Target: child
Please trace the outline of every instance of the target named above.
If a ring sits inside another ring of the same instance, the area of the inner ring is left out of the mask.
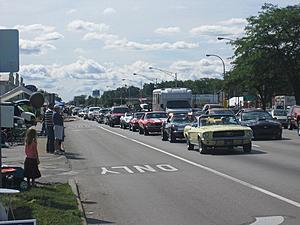
[[[40,164],[37,149],[37,134],[36,130],[32,127],[27,130],[25,142],[25,150],[26,158],[24,164],[24,175],[27,179],[28,186],[30,186],[30,178],[32,181],[31,185],[35,187],[35,179],[41,177],[41,176],[40,172],[38,168],[39,162]]]

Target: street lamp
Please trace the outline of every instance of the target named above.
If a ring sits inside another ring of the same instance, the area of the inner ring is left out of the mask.
[[[225,78],[225,73],[226,73],[225,69],[225,65],[224,61],[219,55],[213,54],[206,54],[206,57],[213,57],[211,56],[219,58],[222,62],[223,68],[223,78]]]
[[[219,58],[222,62],[223,68],[223,79],[225,79],[225,73],[226,75],[225,66],[224,60],[218,55],[214,54],[206,54],[206,57],[215,57]],[[225,99],[223,98],[226,96],[222,96],[222,101],[224,106]]]
[[[224,37],[217,37],[218,40],[224,40],[235,41],[235,40],[230,38]]]
[[[156,86],[157,84],[157,78],[154,80],[149,78],[145,75],[137,73],[133,73],[134,76],[139,76],[143,77],[148,80],[154,83],[155,83]]]
[[[157,70],[166,74],[173,77],[174,76],[175,83],[175,87],[177,87],[177,73],[176,72],[174,73],[163,69],[152,67],[150,65],[149,69],[152,70]]]

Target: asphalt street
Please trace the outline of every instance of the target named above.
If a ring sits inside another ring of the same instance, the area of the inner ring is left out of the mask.
[[[283,140],[259,141],[253,141],[253,150],[250,154],[246,154],[238,148],[231,151],[219,149],[208,155],[200,155],[197,149],[188,152],[185,142],[171,143],[162,141],[159,135],[146,136],[116,127],[112,128],[92,121],[85,121],[81,119],[67,124],[65,145],[71,165],[73,174],[78,183],[82,201],[89,224],[168,225],[208,225],[273,224],[283,224],[300,225],[300,138],[295,131],[284,130]]]

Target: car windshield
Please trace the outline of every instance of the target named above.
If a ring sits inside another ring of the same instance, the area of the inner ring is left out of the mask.
[[[252,120],[260,120],[273,119],[271,115],[268,112],[264,111],[254,111],[252,112],[244,112],[242,115],[242,119],[243,121]]]
[[[148,119],[151,118],[167,118],[167,114],[165,113],[151,113],[147,114],[146,118]]]
[[[194,119],[193,117],[189,117],[185,116],[187,117],[174,117],[172,121],[174,123],[178,123],[182,124],[191,123],[195,120]]]
[[[199,119],[199,126],[219,125],[237,125],[240,123],[237,120],[235,116],[225,116],[221,115],[219,116],[212,116],[204,117]]]
[[[287,114],[288,113],[284,110],[274,110],[273,114],[275,115],[273,116],[286,116]]]
[[[127,108],[114,108],[112,112],[113,113],[125,113],[129,111],[129,109]]]
[[[166,107],[171,109],[184,108],[191,108],[191,106],[189,102],[187,101],[180,100],[182,101],[175,100],[177,101],[168,101]]]
[[[101,109],[97,107],[95,108],[90,108],[89,110],[90,112],[95,111],[99,111]]]
[[[133,117],[136,118],[140,119],[144,114],[145,113],[135,113]]]
[[[212,114],[227,115],[233,115],[234,114],[231,110],[223,109],[213,109],[208,113]]]

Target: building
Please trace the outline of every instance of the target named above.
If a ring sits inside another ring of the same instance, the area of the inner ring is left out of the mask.
[[[4,74],[6,75],[1,74],[0,77],[0,96],[1,102],[12,101],[23,99],[29,99],[30,96],[33,92],[25,87],[23,82],[23,78],[22,77],[20,78],[18,73],[15,74],[15,78],[13,73],[8,74],[10,75]]]

